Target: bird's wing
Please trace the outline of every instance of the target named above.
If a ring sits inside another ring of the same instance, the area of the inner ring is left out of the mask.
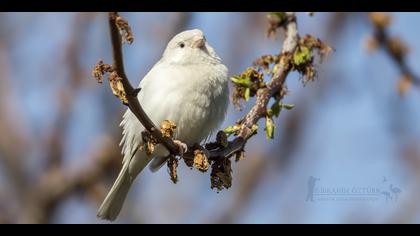
[[[164,76],[172,75],[165,67],[160,66],[159,61],[146,75],[140,83],[139,87],[141,88],[138,97],[140,103],[146,113],[154,123],[155,125],[159,126],[159,122],[167,116],[169,111],[166,109],[156,109],[161,105],[163,97],[164,99],[166,93],[164,84],[165,82]],[[123,129],[123,136],[119,145],[122,147],[122,154],[124,155],[123,164],[132,159],[142,144],[142,139],[141,134],[144,130],[143,125],[138,120],[136,116],[128,109],[127,109],[120,124]]]
[[[135,155],[139,148],[142,140],[141,133],[144,129],[133,113],[129,109],[123,114],[123,119],[120,125],[123,129],[122,135],[123,134],[120,144],[122,148],[122,153],[124,157],[123,160],[123,164],[131,159]]]

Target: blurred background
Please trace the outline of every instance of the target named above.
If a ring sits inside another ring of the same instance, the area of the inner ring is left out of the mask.
[[[383,50],[367,51],[366,39],[373,34],[374,29],[366,13],[316,13],[312,17],[304,13],[298,13],[298,24],[300,35],[312,34],[336,49],[320,66],[318,79],[303,86],[298,74],[292,73],[286,82],[291,93],[283,101],[295,104],[294,110],[282,112],[276,121],[275,140],[267,140],[263,131],[247,143],[245,159],[233,164],[233,187],[218,193],[210,188],[210,174],[188,169],[182,161],[178,170],[179,183],[172,183],[165,167],[153,174],[148,170],[144,171],[136,181],[116,222],[121,223],[420,223],[420,204],[417,199],[420,192],[420,90],[413,85],[402,97],[398,91],[398,82],[401,75],[397,66]],[[126,108],[113,96],[107,83],[100,85],[91,77],[91,70],[99,58],[111,63],[111,53],[107,13],[0,13],[0,223],[108,223],[96,219],[96,211],[120,170],[122,158],[118,144],[121,138],[120,119]],[[260,55],[279,53],[284,35],[280,30],[273,39],[265,36],[268,24],[266,13],[121,13],[131,25],[135,38],[133,45],[124,45],[125,70],[133,84],[137,84],[160,57],[169,39],[184,29],[200,28],[229,69],[230,75],[242,73]],[[390,34],[399,38],[408,47],[407,64],[415,74],[420,75],[419,59],[420,51],[420,13],[391,13]],[[250,100],[240,112],[231,105],[223,127],[232,124],[246,113],[254,100]]]

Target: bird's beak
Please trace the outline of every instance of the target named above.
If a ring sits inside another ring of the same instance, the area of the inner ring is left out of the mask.
[[[205,38],[201,36],[198,37],[194,39],[192,44],[192,48],[203,48],[205,46],[205,42],[206,42]]]

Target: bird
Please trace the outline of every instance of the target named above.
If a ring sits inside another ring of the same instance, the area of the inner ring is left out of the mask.
[[[401,189],[397,188],[398,187],[393,187],[393,184],[391,184],[390,187],[389,186],[391,192],[394,193],[395,197],[395,200],[399,199],[398,198],[398,194],[402,192]]]
[[[226,114],[229,102],[228,69],[224,64],[213,48],[207,41],[203,32],[199,29],[190,29],[177,34],[169,41],[160,59],[150,70],[141,81],[139,85],[140,90],[137,97],[144,110],[156,126],[165,120],[169,120],[177,124],[173,139],[182,141],[185,145],[190,146],[207,140],[217,129],[223,121]],[[163,146],[158,144],[151,155],[147,155],[145,151],[138,148],[143,144],[142,133],[145,129],[132,112],[128,108],[120,125],[123,129],[121,143],[123,159],[120,172],[109,192],[100,206],[96,216],[101,219],[113,221],[117,218],[123,206],[124,201],[134,180],[147,165],[153,173],[166,163],[169,153]]]

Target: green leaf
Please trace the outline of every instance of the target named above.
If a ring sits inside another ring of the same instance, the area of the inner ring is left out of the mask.
[[[266,119],[266,126],[265,131],[266,129],[266,135],[267,139],[273,139],[274,137],[274,132],[275,126],[273,122],[272,118],[271,118],[267,116]]]
[[[290,110],[294,108],[296,106],[293,104],[282,104],[282,107],[288,110]]]
[[[244,77],[234,76],[230,78],[233,83],[239,86],[245,87],[248,88],[252,85],[251,81],[249,77]]]
[[[250,97],[250,88],[246,88],[245,91],[244,95],[245,101],[248,101]]]
[[[300,50],[295,51],[293,58],[294,64],[299,66],[299,65],[307,63],[311,58],[311,52],[309,48],[307,47],[302,46],[300,49]]]
[[[275,117],[278,117],[282,108],[282,105],[281,107],[280,102],[275,102],[271,107],[272,112]]]
[[[240,129],[240,126],[236,125],[232,125],[227,127],[223,130],[226,134],[230,134],[234,133]]]
[[[259,128],[257,124],[253,124],[255,125],[252,125],[251,130],[252,133],[256,133],[258,129]]]
[[[269,15],[276,16],[280,18],[281,19],[283,19],[286,15],[286,13],[284,12],[271,12],[267,14]]]
[[[280,65],[279,64],[275,64],[272,68],[271,73],[272,75],[276,75],[280,67]]]

